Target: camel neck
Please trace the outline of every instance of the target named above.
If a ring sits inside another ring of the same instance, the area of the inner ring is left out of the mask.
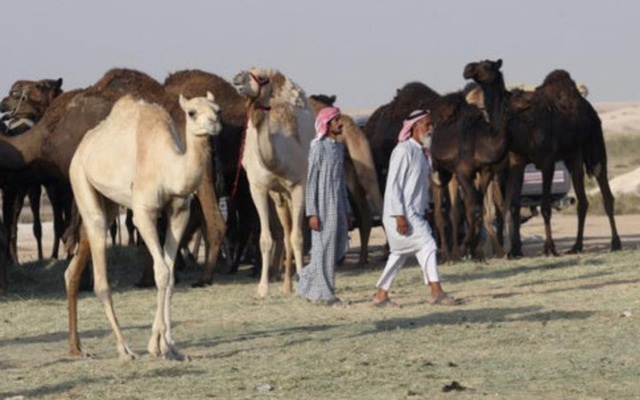
[[[276,150],[271,137],[269,125],[269,110],[259,109],[253,107],[250,109],[248,125],[255,127],[252,131],[248,129],[248,132],[255,132],[256,137],[258,155],[264,166],[269,170],[275,173],[278,169],[280,164]]]
[[[23,133],[12,137],[0,135],[0,169],[14,170],[24,168],[33,161],[41,156],[41,152],[43,140],[42,127],[39,123],[37,125]]]
[[[489,116],[491,124],[500,132],[506,122],[505,120],[506,108],[506,101],[507,93],[503,77],[501,76],[492,84],[481,84],[484,95],[484,100],[485,108]]]
[[[184,147],[184,152],[177,151],[173,153],[175,158],[173,161],[166,163],[173,166],[168,174],[172,175],[168,181],[173,188],[174,192],[180,195],[187,195],[192,193],[196,190],[200,183],[204,173],[204,169],[207,164],[209,157],[209,146],[208,135],[195,135],[190,132],[189,124],[187,123]]]

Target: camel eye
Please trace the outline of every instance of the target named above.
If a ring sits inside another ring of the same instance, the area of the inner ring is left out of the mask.
[[[189,110],[188,113],[189,117],[194,118],[196,115],[196,111],[194,110]]]

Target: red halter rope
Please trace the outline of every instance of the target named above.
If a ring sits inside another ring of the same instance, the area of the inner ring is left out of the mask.
[[[270,111],[271,107],[262,105],[258,102],[262,92],[262,88],[270,82],[268,78],[264,79],[260,79],[250,71],[249,74],[254,81],[258,84],[258,92],[256,96],[251,98],[247,106],[247,118],[243,130],[241,142],[238,159],[238,163],[234,181],[234,185],[231,195],[234,199],[237,193],[240,173],[242,167],[242,163],[246,138],[246,132],[248,127],[250,115],[251,107],[257,102],[256,108],[266,111]]]

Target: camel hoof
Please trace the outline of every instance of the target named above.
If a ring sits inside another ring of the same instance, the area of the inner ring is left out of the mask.
[[[269,289],[268,286],[259,286],[257,291],[257,295],[259,298],[263,298],[267,297]]]
[[[119,359],[123,361],[132,361],[140,357],[137,354],[130,351],[129,352],[121,353],[119,355]]]
[[[619,237],[616,237],[612,239],[611,246],[611,251],[617,251],[622,249],[621,242]]]
[[[75,357],[82,358],[86,358],[90,359],[94,358],[94,355],[90,353],[85,352],[78,348],[76,349],[71,349],[69,352],[70,356]]]
[[[577,254],[582,253],[582,246],[575,245],[569,250],[568,250],[566,254]]]

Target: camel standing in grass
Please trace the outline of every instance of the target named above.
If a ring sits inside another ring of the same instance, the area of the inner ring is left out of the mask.
[[[65,274],[69,312],[70,347],[73,354],[82,354],[77,329],[77,300],[79,279],[91,250],[94,273],[94,291],[102,303],[117,340],[117,349],[122,358],[131,358],[135,356],[126,343],[119,327],[112,304],[107,278],[105,249],[108,228],[118,213],[118,204],[132,209],[137,229],[147,245],[153,258],[155,279],[157,288],[157,309],[147,350],[153,355],[181,359],[181,355],[174,347],[170,329],[170,303],[174,284],[173,269],[178,246],[189,218],[190,202],[193,194],[202,182],[209,159],[209,136],[219,133],[221,127],[218,116],[219,107],[213,102],[213,97],[209,92],[206,98],[199,97],[188,100],[181,96],[179,103],[186,116],[185,141],[180,140],[179,130],[169,114],[160,106],[127,95],[116,102],[107,118],[100,124],[86,134],[72,159],[69,171],[71,183],[83,226],[77,255],[71,262]],[[163,210],[167,213],[169,224],[163,248],[160,243],[155,222]]]
[[[302,226],[304,214],[304,192],[306,181],[309,145],[314,136],[314,115],[303,90],[276,70],[254,68],[248,71],[241,71],[234,77],[233,83],[240,94],[248,99],[248,118],[242,163],[247,174],[252,197],[259,215],[261,228],[260,239],[260,246],[262,257],[262,270],[258,293],[260,297],[267,296],[269,288],[268,273],[269,262],[274,246],[269,223],[269,195],[273,200],[284,232],[285,264],[284,292],[292,292],[291,275],[292,252],[295,258],[297,272],[301,271],[303,258],[303,245]]]
[[[550,224],[552,211],[550,194],[555,162],[563,160],[571,174],[573,186],[578,200],[578,230],[576,240],[570,251],[572,253],[582,252],[585,219],[588,206],[584,185],[584,172],[596,178],[603,196],[604,207],[609,219],[612,234],[611,250],[619,250],[621,245],[614,218],[614,199],[609,186],[607,175],[607,157],[601,122],[595,110],[580,92],[577,85],[565,70],[556,70],[549,73],[541,85],[532,92],[518,91],[507,92],[501,70],[502,60],[467,63],[463,75],[467,79],[472,79],[481,86],[487,112],[493,125],[503,125],[509,132],[509,167],[505,198],[505,221],[510,231],[510,256],[522,256],[520,232],[520,198],[525,165],[530,162],[543,172],[543,193],[541,211],[545,225],[545,238],[544,251],[546,255],[557,255]]]

